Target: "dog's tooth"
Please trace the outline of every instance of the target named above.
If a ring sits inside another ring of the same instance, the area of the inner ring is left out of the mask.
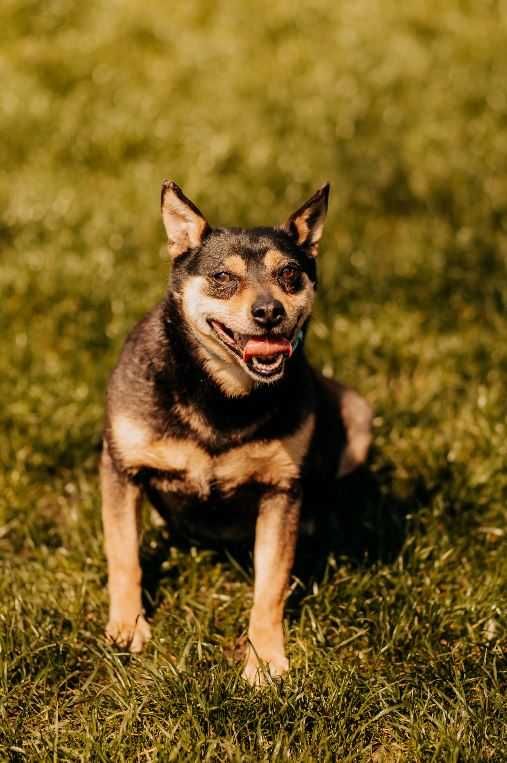
[[[273,362],[268,364],[260,362],[258,358],[254,356],[252,359],[252,365],[254,369],[262,373],[271,372],[277,370],[282,364],[283,360],[283,356],[279,355]]]

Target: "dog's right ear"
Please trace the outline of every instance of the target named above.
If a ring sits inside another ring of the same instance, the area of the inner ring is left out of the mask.
[[[167,180],[162,183],[161,196],[161,212],[169,243],[169,252],[172,258],[176,258],[184,253],[201,245],[209,229],[209,225],[199,210],[184,194],[175,182]]]
[[[296,242],[300,246],[306,249],[307,253],[313,257],[317,255],[318,251],[318,247],[322,234],[327,212],[330,184],[326,183],[295,212],[290,217],[283,227]]]

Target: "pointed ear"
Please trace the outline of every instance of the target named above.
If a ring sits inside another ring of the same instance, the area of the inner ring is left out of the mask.
[[[327,211],[330,184],[326,183],[307,201],[295,212],[291,215],[283,227],[296,242],[300,246],[307,249],[308,253],[312,256],[316,256],[318,252],[318,247],[322,234]]]
[[[175,258],[191,249],[200,246],[209,229],[209,225],[199,210],[184,194],[176,183],[167,180],[163,182],[161,193],[161,212],[169,243],[169,250],[171,257]]]

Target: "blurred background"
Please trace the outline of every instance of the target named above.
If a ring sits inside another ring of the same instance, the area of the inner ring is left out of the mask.
[[[0,13],[3,42],[0,63],[0,252],[1,324],[0,392],[5,420],[2,453],[22,481],[26,470],[79,464],[100,434],[105,381],[128,327],[163,294],[168,272],[163,231],[159,219],[159,189],[163,177],[175,178],[215,225],[247,225],[279,223],[324,180],[332,181],[331,204],[320,264],[321,292],[309,344],[311,355],[324,370],[360,387],[377,408],[378,439],[399,463],[417,451],[417,469],[428,479],[451,462],[482,484],[506,462],[505,425],[507,200],[507,6],[505,2],[374,1],[232,2],[161,3],[4,0]],[[14,501],[17,487],[10,472],[3,487]],[[479,453],[491,460],[486,469]],[[382,427],[390,417],[388,437]]]
[[[125,331],[163,294],[168,268],[158,209],[161,179],[173,177],[216,225],[246,225],[279,223],[325,179],[332,182],[332,197],[321,262],[321,293],[309,347],[320,366],[360,387],[381,411],[386,408],[400,430],[398,448],[420,448],[420,427],[431,428],[431,450],[438,462],[474,460],[480,448],[491,458],[505,458],[504,402],[507,227],[507,8],[506,2],[346,2],[221,2],[165,3],[4,0],[0,13],[3,41],[0,63],[0,247],[1,329],[0,390],[9,437],[1,449],[8,463],[48,466],[84,456],[83,449],[100,434],[104,383]],[[464,419],[467,404],[481,417],[490,410],[489,425]]]
[[[2,0],[0,7],[0,560],[0,695],[0,752],[46,758],[118,760],[146,759],[173,733],[191,761],[196,749],[207,750],[211,732],[221,760],[265,760],[269,748],[297,760],[503,760],[505,743],[505,665],[507,448],[506,414],[507,330],[507,2],[503,0],[356,0],[140,2],[136,0]],[[179,555],[159,530],[149,529],[142,551],[151,561],[154,640],[145,658],[125,666],[101,641],[107,608],[97,475],[106,381],[128,330],[165,292],[169,269],[158,205],[162,179],[175,179],[215,225],[279,224],[326,179],[333,187],[320,260],[320,293],[307,343],[314,364],[360,390],[375,407],[375,443],[369,460],[377,491],[364,516],[346,501],[337,513],[340,521],[361,524],[369,543],[351,553],[349,530],[342,532],[342,553],[322,583],[289,611],[290,649],[296,673],[283,702],[242,694],[224,657],[245,625],[251,584],[235,567],[201,551]],[[182,672],[175,676],[169,645]]]

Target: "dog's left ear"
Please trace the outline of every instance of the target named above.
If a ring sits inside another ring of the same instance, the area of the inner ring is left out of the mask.
[[[311,256],[316,256],[318,252],[318,247],[322,234],[327,211],[330,184],[326,183],[309,199],[295,212],[291,215],[283,227],[296,242],[300,246],[306,249]]]
[[[209,230],[209,225],[200,211],[184,194],[180,188],[175,182],[167,180],[163,182],[161,193],[161,212],[169,243],[169,252],[173,259],[192,249],[200,246]]]

